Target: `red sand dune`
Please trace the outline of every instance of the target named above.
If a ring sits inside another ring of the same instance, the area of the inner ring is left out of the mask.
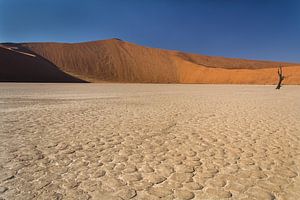
[[[2,44],[0,47],[0,81],[30,81],[53,82],[79,82],[83,81],[94,82],[136,82],[159,83],[214,83],[255,84],[276,84],[277,80],[277,68],[280,64],[284,66],[283,69],[285,77],[284,84],[300,84],[300,64],[274,62],[249,60],[207,56],[153,48],[149,48],[122,41],[118,39],[107,40],[72,44],[64,43],[36,43]]]
[[[17,48],[0,45],[0,81],[30,82],[86,82],[70,75],[64,72],[52,63],[28,50],[23,48],[19,44]]]

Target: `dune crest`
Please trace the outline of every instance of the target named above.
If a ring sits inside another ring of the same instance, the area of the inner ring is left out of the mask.
[[[157,83],[208,83],[213,84],[217,83],[230,84],[275,84],[277,80],[277,68],[280,64],[284,66],[284,74],[286,77],[283,84],[300,84],[300,64],[278,62],[249,60],[209,56],[193,54],[175,51],[144,47],[117,39],[78,43],[33,43],[7,44],[1,44],[0,60],[8,59],[6,50],[10,50],[11,55],[9,59],[18,60],[21,56],[25,55],[33,57],[37,55],[42,59],[52,63],[59,70],[66,74],[82,81],[95,82],[124,82]],[[5,76],[0,73],[0,81],[21,81],[25,79],[20,80],[12,77],[21,72],[14,70],[13,72],[9,70],[18,67],[26,68],[32,65],[35,61],[32,59],[25,64],[22,62],[0,62],[1,68],[10,72]],[[39,68],[47,68],[45,62],[39,62]],[[70,78],[64,82],[73,82]],[[53,77],[53,81],[58,78]],[[40,78],[42,82],[44,78]],[[33,70],[32,73],[37,73]],[[50,81],[45,79],[46,82]]]

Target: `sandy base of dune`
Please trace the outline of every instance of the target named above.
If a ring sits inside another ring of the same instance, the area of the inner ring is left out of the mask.
[[[44,84],[0,83],[0,199],[159,199],[283,199],[300,199],[300,86],[284,86],[280,91],[274,90],[275,86],[189,85],[115,84]]]

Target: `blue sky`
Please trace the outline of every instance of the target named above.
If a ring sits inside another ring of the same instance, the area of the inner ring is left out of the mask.
[[[0,0],[0,42],[37,42],[41,41],[58,42],[77,42],[115,38],[120,38],[127,41],[147,46],[202,54],[241,58],[282,61],[300,62],[300,1],[294,0],[205,0],[96,0]]]

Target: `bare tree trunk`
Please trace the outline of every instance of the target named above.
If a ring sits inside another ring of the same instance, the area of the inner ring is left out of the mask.
[[[280,89],[281,87],[282,82],[284,79],[283,73],[282,70],[282,66],[279,66],[278,71],[279,81],[277,85],[276,89]]]

